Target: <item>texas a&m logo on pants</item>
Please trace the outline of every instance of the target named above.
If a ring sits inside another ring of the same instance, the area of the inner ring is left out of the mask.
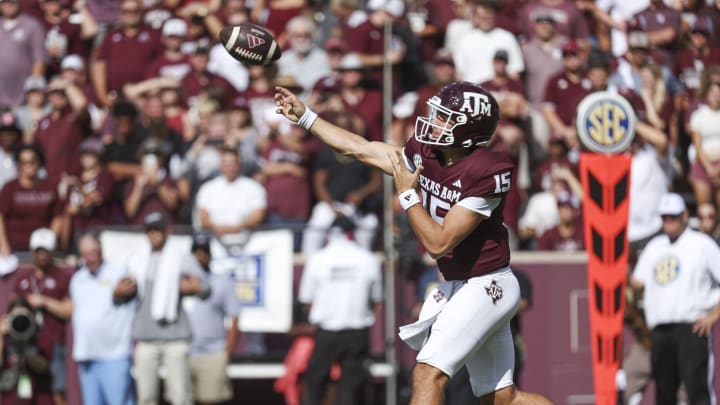
[[[503,297],[503,291],[501,287],[497,284],[495,280],[492,280],[490,285],[485,287],[486,292],[491,298],[494,304]]]

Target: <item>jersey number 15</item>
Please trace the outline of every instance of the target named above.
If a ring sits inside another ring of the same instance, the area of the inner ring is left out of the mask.
[[[511,181],[510,176],[512,172],[509,171],[494,175],[495,185],[496,185],[494,193],[505,193],[509,191],[511,185]]]

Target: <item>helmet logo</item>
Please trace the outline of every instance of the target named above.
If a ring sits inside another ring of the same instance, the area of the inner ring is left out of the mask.
[[[491,116],[491,106],[487,95],[475,92],[463,92],[464,101],[462,106],[459,111],[469,113],[472,117],[482,114],[487,116]]]

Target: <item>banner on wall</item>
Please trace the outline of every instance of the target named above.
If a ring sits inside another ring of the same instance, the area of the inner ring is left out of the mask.
[[[293,243],[291,230],[271,230],[242,234],[228,235],[219,240],[214,238],[211,243],[211,251],[213,258],[210,268],[213,273],[224,275],[233,283],[235,292],[243,307],[239,320],[239,329],[246,332],[286,333],[290,329],[292,318]],[[147,244],[147,237],[142,233],[111,231],[103,231],[100,236],[104,258],[107,262],[124,267],[132,254]],[[192,240],[190,235],[171,235],[167,242],[180,250],[190,252]],[[193,298],[185,298],[184,307],[189,309],[193,304]]]
[[[622,363],[622,337],[628,258],[627,228],[629,209],[631,155],[625,152],[635,136],[636,117],[634,110],[628,101],[620,95],[609,92],[598,92],[588,95],[578,106],[576,123],[579,138],[585,147],[594,153],[580,153],[580,179],[584,188],[583,211],[583,224],[588,261],[587,265],[590,325],[590,344],[592,349],[593,381],[596,405],[615,405],[617,401],[616,374]]]

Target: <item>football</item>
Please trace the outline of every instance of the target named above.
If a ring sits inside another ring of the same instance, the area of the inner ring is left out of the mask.
[[[265,28],[249,23],[244,23],[237,25],[224,27],[220,33],[220,39],[228,53],[242,63],[254,65],[266,65],[275,61],[281,57],[281,50],[274,37]]]

